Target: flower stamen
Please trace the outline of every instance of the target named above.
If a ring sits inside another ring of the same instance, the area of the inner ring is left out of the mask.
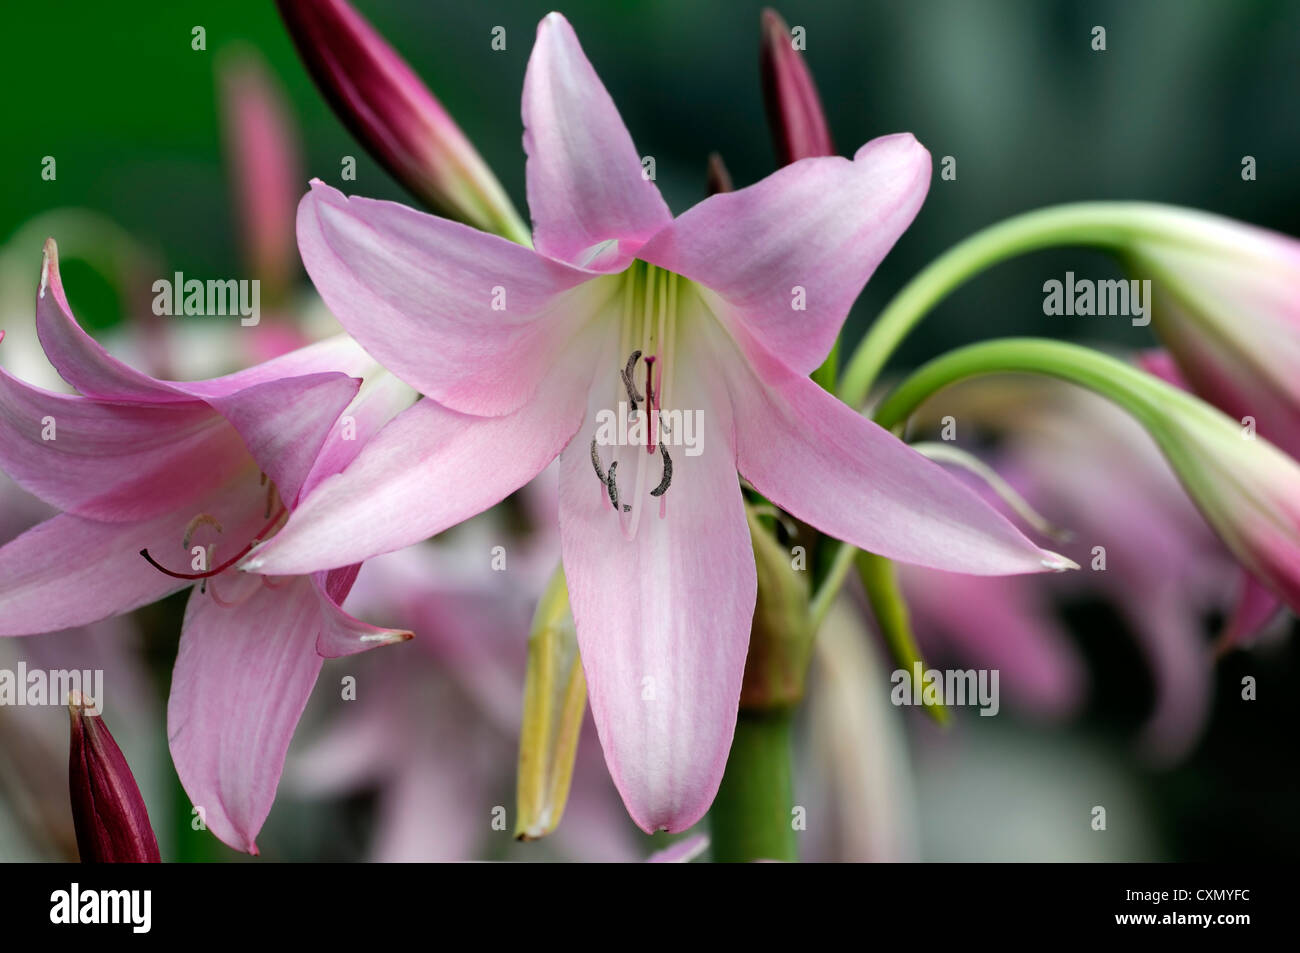
[[[673,472],[672,461],[664,445],[661,441],[658,448],[662,458],[663,464],[663,472],[661,480],[658,486],[654,489],[650,491],[650,495],[657,498],[663,496],[668,489],[671,483]]]
[[[625,386],[631,410],[634,414],[638,409],[638,402],[644,399],[636,390],[633,378],[633,373],[637,362],[641,356],[642,351],[638,349],[633,351],[628,358],[625,369],[619,372]]]

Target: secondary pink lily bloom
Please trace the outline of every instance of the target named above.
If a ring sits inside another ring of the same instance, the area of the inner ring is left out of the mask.
[[[1148,435],[1127,414],[1094,394],[1057,385],[1026,390],[1009,388],[987,413],[1005,439],[995,467],[1037,510],[1072,536],[1061,548],[1085,568],[1040,586],[1027,579],[980,579],[908,569],[901,574],[920,642],[931,664],[944,664],[944,657],[1002,670],[1002,688],[1010,700],[1030,704],[1039,715],[1064,714],[1081,699],[1083,666],[1062,628],[1055,602],[1084,593],[1107,601],[1127,626],[1151,673],[1154,698],[1138,743],[1148,758],[1168,764],[1184,756],[1199,739],[1210,713],[1214,661],[1206,638],[1205,618],[1230,610],[1237,590],[1235,561],[1188,498]],[[963,407],[976,405],[976,396],[999,394],[981,382],[975,395],[963,394]],[[1093,681],[1105,685],[1108,675],[1098,672]]]
[[[311,572],[410,545],[497,503],[559,455],[561,550],[591,704],[608,765],[633,819],[645,830],[683,830],[701,817],[716,792],[732,739],[757,585],[737,470],[765,497],[820,530],[891,558],[971,573],[1026,573],[1071,565],[1036,546],[966,487],[814,384],[806,376],[825,359],[854,298],[922,204],[931,171],[928,153],[908,134],[873,140],[854,156],[800,160],[747,189],[712,196],[675,220],[647,176],[627,130],[564,17],[552,13],[540,24],[523,92],[527,186],[536,250],[395,204],[345,196],[317,181],[299,208],[299,245],[307,270],[333,313],[373,356],[427,397],[395,420],[342,475],[321,482],[275,539],[255,553],[248,567],[275,573]]]
[[[63,511],[0,548],[0,635],[37,634],[86,624],[134,609],[201,580],[190,596],[171,691],[168,714],[170,748],[179,776],[210,830],[229,845],[255,853],[255,836],[270,809],[288,743],[325,657],[337,657],[410,637],[408,633],[366,625],[338,609],[359,567],[280,580],[243,575],[232,568],[254,543],[276,530],[303,491],[350,462],[365,439],[411,399],[408,390],[382,374],[358,396],[359,376],[377,369],[352,341],[340,337],[225,378],[189,383],[156,381],[111,358],[74,320],[61,284],[53,241],[47,247],[37,304],[37,329],[49,360],[79,395],[52,394],[0,372],[0,465],[20,486]]]

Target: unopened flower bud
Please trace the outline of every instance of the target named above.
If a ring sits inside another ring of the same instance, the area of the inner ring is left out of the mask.
[[[80,857],[83,862],[160,863],[159,847],[141,794],[125,758],[102,719],[95,711],[94,701],[74,690],[68,700],[71,723],[69,782],[73,819]]]
[[[526,244],[531,236],[496,177],[445,109],[392,47],[344,0],[277,0],[281,15],[304,62],[324,96],[360,143],[400,182],[434,212]]]
[[[795,46],[790,29],[775,11],[768,9],[762,13],[762,44],[760,54],[760,67],[765,104],[775,149],[781,166],[803,158],[833,155],[834,149],[823,108],[810,72],[800,52]]]

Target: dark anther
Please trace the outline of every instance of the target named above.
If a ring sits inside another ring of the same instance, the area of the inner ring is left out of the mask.
[[[661,481],[657,487],[651,491],[651,496],[656,497],[662,496],[668,489],[671,483],[673,470],[671,458],[665,448],[662,442],[659,445],[659,450],[663,460],[663,473]]]
[[[617,465],[617,461],[612,461],[606,478],[605,483],[610,501],[613,508],[617,512],[619,508],[619,497],[615,475]]]
[[[633,351],[627,361],[625,369],[619,373],[625,385],[632,411],[636,411],[639,403],[643,398],[636,390],[632,375],[636,364],[642,353],[639,349]]]
[[[591,461],[600,482],[603,484],[607,482],[607,478],[605,473],[601,468],[596,438],[594,436],[591,442]]]

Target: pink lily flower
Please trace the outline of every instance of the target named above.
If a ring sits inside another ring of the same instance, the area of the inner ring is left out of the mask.
[[[350,462],[365,439],[411,399],[410,392],[387,375],[379,375],[359,394],[356,376],[376,369],[352,341],[340,337],[225,378],[189,383],[156,381],[111,358],[77,323],[66,302],[53,241],[47,243],[37,304],[37,328],[47,357],[79,395],[51,394],[0,372],[0,466],[22,487],[63,511],[0,548],[0,635],[37,634],[86,624],[136,608],[197,582],[187,608],[168,710],[170,748],[180,777],[209,829],[229,845],[255,853],[255,836],[269,811],[290,738],[324,659],[410,638],[409,633],[365,625],[338,609],[359,567],[277,580],[238,573],[232,568],[253,544],[276,530],[304,491]]]
[[[610,770],[632,817],[645,831],[685,829],[701,817],[716,792],[732,738],[755,598],[755,570],[737,471],[771,501],[824,532],[892,558],[971,573],[1026,573],[1071,565],[1034,545],[963,485],[807,379],[830,350],[852,301],[922,204],[931,171],[928,153],[908,134],[873,140],[854,155],[802,160],[743,190],[712,196],[675,220],[647,176],[626,128],[565,18],[551,13],[540,25],[523,87],[526,171],[536,250],[392,203],[347,197],[317,181],[299,208],[299,245],[307,270],[332,311],[371,355],[427,397],[400,416],[339,476],[325,480],[247,567],[280,574],[317,571],[410,545],[495,504],[559,456],[562,557],[594,716]],[[624,435],[613,420],[620,413],[641,423]]]

